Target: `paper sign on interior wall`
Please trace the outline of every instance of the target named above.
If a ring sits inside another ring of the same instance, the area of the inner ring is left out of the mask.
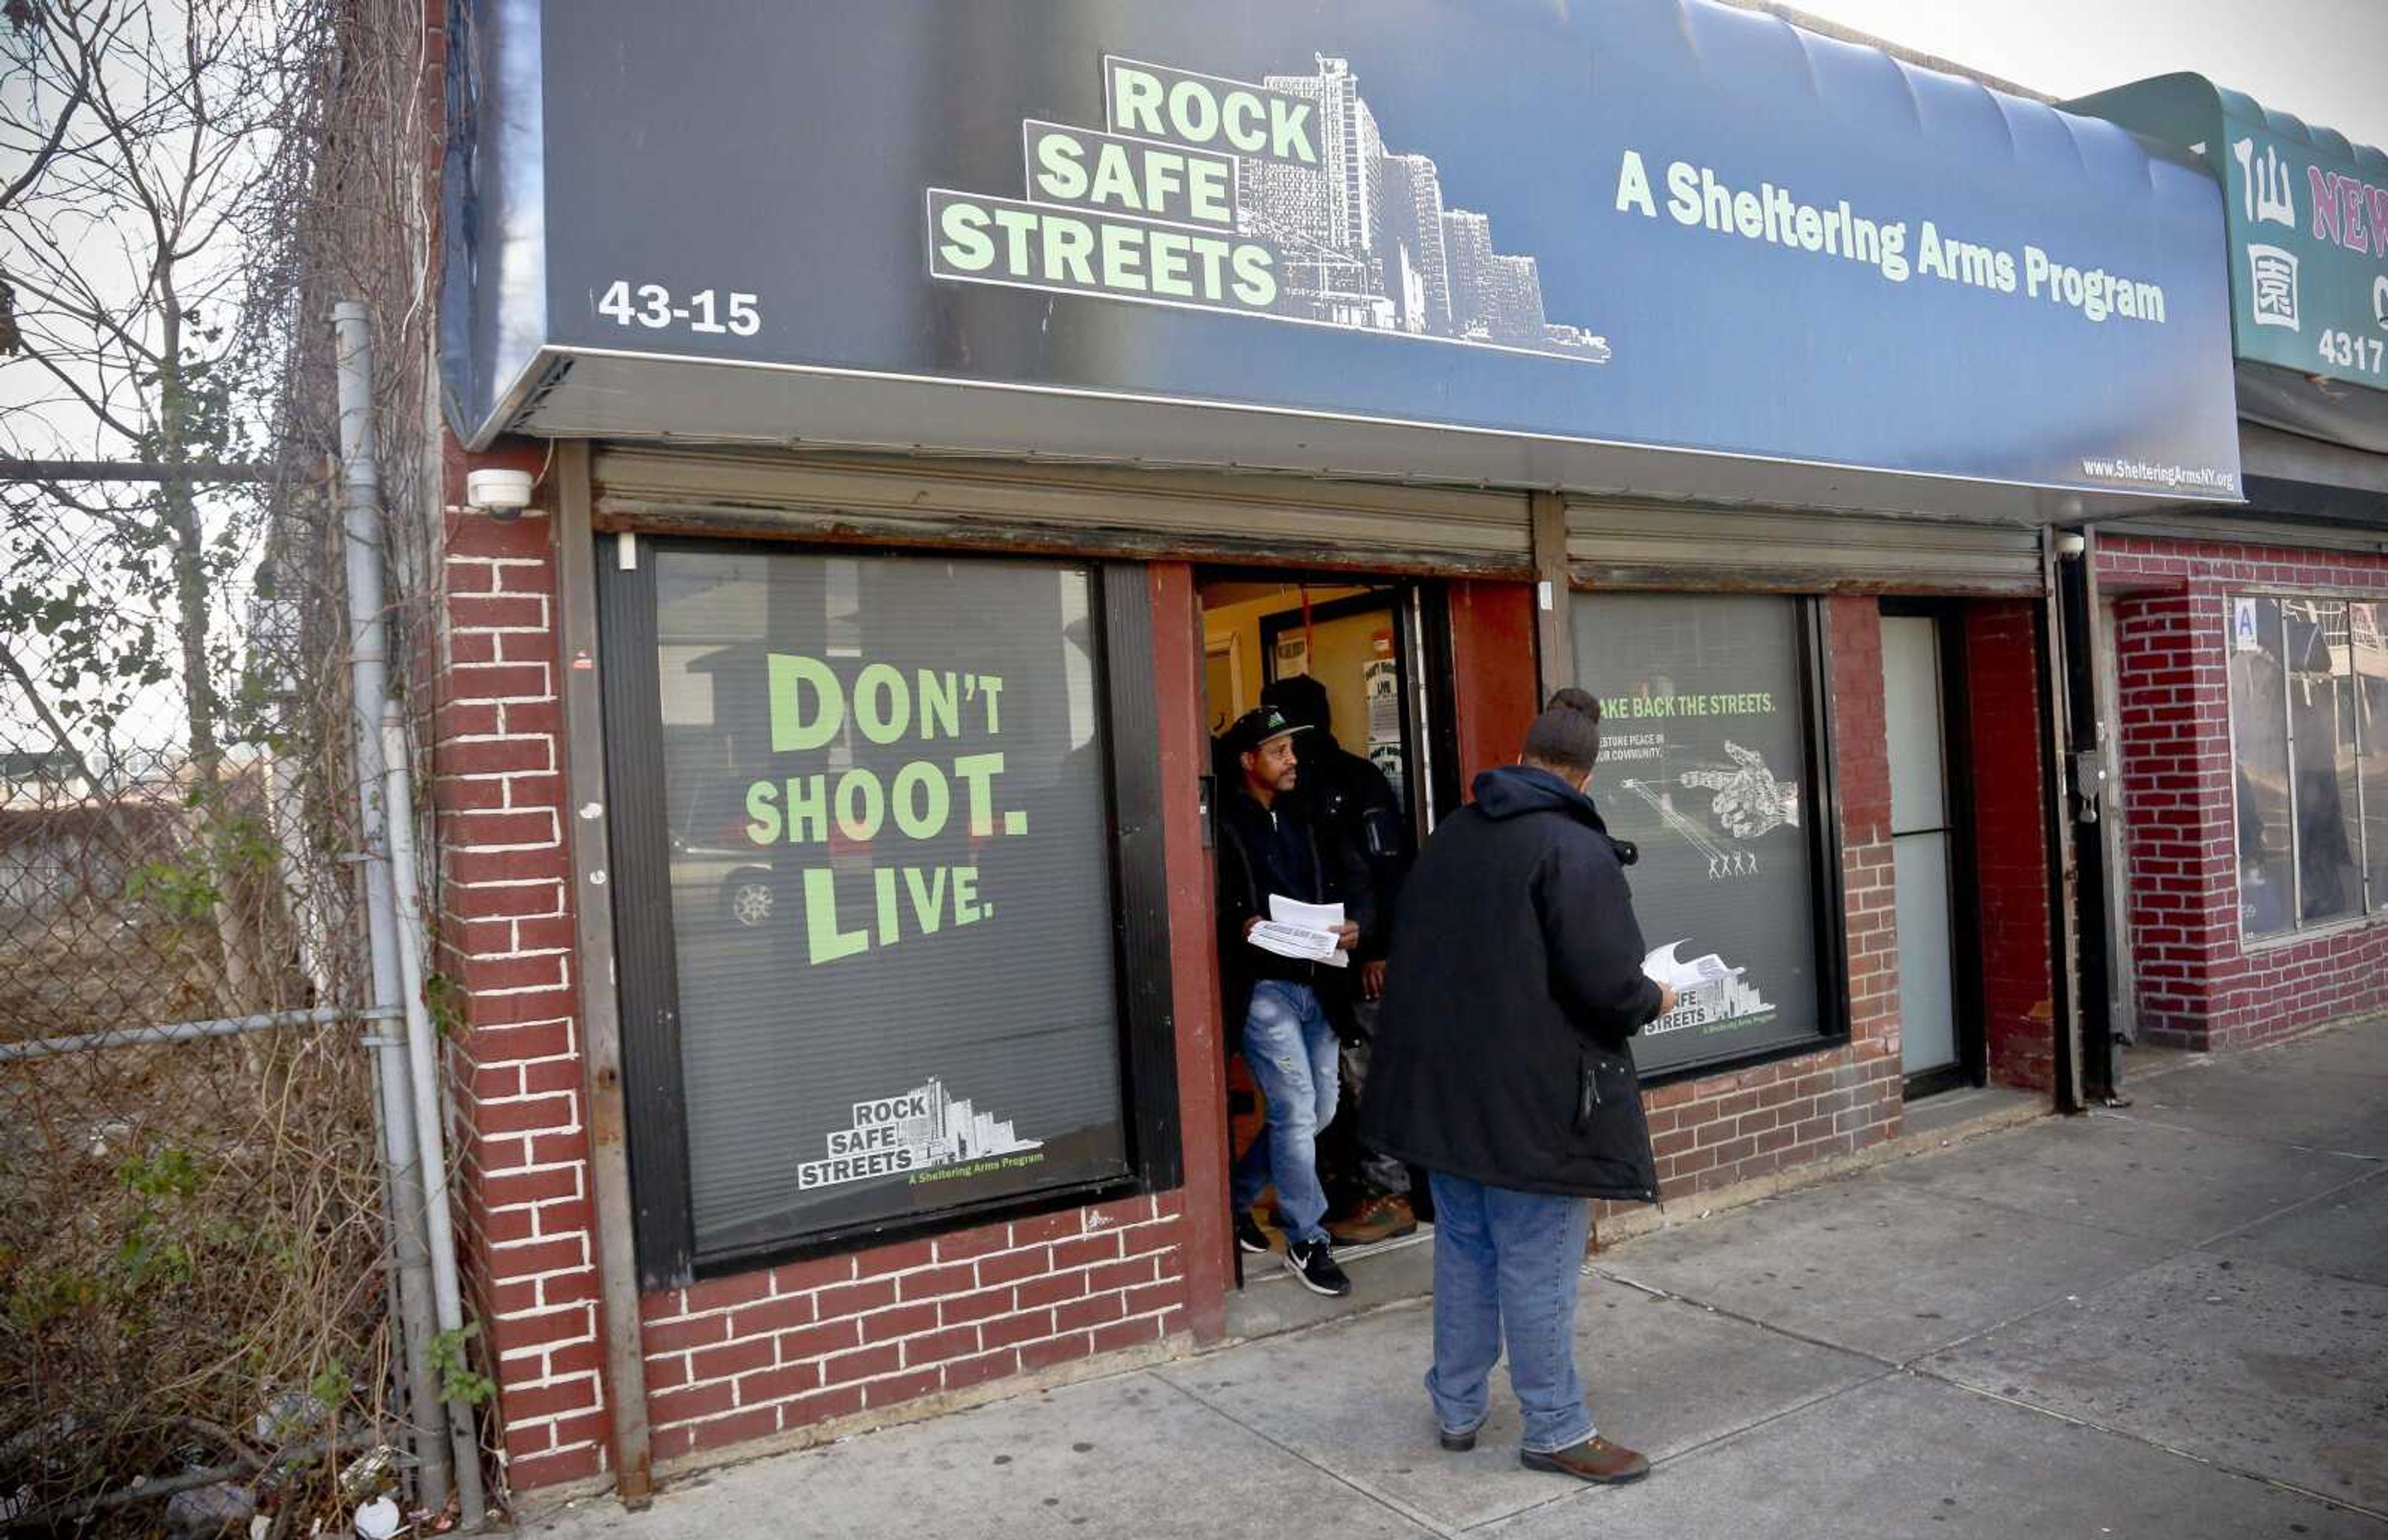
[[[1380,743],[1398,742],[1402,733],[1399,671],[1391,653],[1391,632],[1378,632],[1372,640],[1372,655],[1363,666],[1363,682],[1368,714],[1368,738],[1372,748]]]

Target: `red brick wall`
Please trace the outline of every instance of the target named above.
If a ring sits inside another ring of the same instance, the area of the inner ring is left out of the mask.
[[[971,1230],[923,1241],[736,1276],[644,1297],[643,1337],[655,1458],[665,1460],[1088,1357],[1096,1354],[1158,1344],[1188,1329],[1186,1228],[1181,1193],[1172,1193]]]
[[[461,991],[465,1029],[449,1043],[466,1283],[498,1392],[491,1429],[509,1485],[530,1486],[585,1476],[603,1468],[606,1434],[582,1094],[577,1000],[568,986],[574,934],[568,855],[559,839],[565,797],[557,719],[534,720],[532,707],[557,713],[551,518],[540,508],[507,524],[461,510],[463,459],[451,446],[437,704],[431,755],[435,830],[441,869],[438,971]],[[547,988],[512,994],[518,977],[545,969]],[[539,466],[527,451],[470,462]]]
[[[2153,1041],[2200,1049],[2233,1048],[2270,1041],[2317,1022],[2388,1006],[2388,922],[2379,919],[2310,939],[2252,946],[2241,943],[2224,625],[2227,597],[2250,587],[2388,598],[2388,560],[2356,554],[2104,535],[2098,545],[2100,581],[2117,600],[2123,785],[2130,865],[2130,922],[2141,1031]]]
[[[1850,1042],[1751,1068],[1664,1085],[1645,1093],[1664,1197],[1706,1192],[1869,1146],[1899,1133],[1903,1111],[1897,979],[1897,944],[1878,605],[1872,598],[1829,600],[1828,644],[1835,763],[1835,799],[1843,837],[1843,878],[1847,893]]]
[[[1988,1075],[1992,1082],[2038,1091],[2051,1088],[2053,1070],[2053,993],[2037,628],[2038,605],[2034,600],[1970,603],[1963,612],[1980,948]]]
[[[537,510],[508,524],[461,511],[463,457],[451,454],[440,649],[441,670],[431,755],[442,910],[438,970],[462,990],[465,1029],[450,1043],[466,1266],[484,1345],[500,1385],[495,1433],[511,1485],[521,1488],[591,1475],[603,1468],[607,1437],[578,1023],[569,855],[562,838],[565,811],[551,518]],[[474,462],[540,469],[544,447],[516,445]]]

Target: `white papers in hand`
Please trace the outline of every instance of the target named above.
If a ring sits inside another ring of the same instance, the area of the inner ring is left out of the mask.
[[[1330,931],[1338,929],[1346,920],[1342,903],[1320,904],[1304,903],[1273,892],[1270,896],[1270,920],[1281,924]]]
[[[1338,939],[1333,932],[1263,920],[1249,931],[1247,940],[1253,945],[1285,957],[1317,962],[1326,962],[1340,955],[1337,947]]]
[[[1688,960],[1677,958],[1676,952],[1685,941],[1678,940],[1654,949],[1643,959],[1642,971],[1654,981],[1675,990],[1680,996],[1698,987],[1737,976],[1744,970],[1727,966],[1717,953],[1711,953]]]
[[[1248,939],[1255,945],[1285,956],[1323,963],[1336,966],[1348,966],[1349,955],[1339,948],[1339,929],[1345,922],[1342,904],[1310,904],[1272,893],[1269,919],[1254,928]]]

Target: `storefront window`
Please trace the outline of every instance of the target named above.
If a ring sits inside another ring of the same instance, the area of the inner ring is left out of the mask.
[[[1076,566],[660,547],[651,556],[664,823],[669,893],[617,893],[616,904],[668,903],[693,1249],[698,1259],[1127,1175],[1100,654],[1088,571]]]
[[[1713,982],[1686,991],[1674,1012],[1645,1029],[1634,1048],[1644,1073],[1713,1063],[1811,1039],[1825,1029],[1819,977],[1816,802],[1809,753],[1800,601],[1774,597],[1578,595],[1572,619],[1579,681],[1603,701],[1603,747],[1593,791],[1612,833],[1639,846],[1640,861],[1628,874],[1646,943],[1687,963],[1714,956]]]
[[[2382,764],[2382,697],[2388,694],[2379,646],[2380,606],[2331,600],[2241,595],[2229,602],[2228,640],[2242,935],[2260,938],[2356,916],[2367,911],[2367,868],[2371,872],[2371,908],[2379,903],[2383,839],[2378,801],[2388,795],[2388,767]]]

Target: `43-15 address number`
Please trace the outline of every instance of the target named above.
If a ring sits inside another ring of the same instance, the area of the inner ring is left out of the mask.
[[[618,325],[662,329],[681,323],[693,333],[752,336],[761,329],[756,294],[729,292],[726,306],[718,308],[718,291],[709,288],[689,295],[679,302],[666,286],[653,284],[634,284],[626,280],[616,280],[605,290],[596,308],[599,314],[612,318]]]

